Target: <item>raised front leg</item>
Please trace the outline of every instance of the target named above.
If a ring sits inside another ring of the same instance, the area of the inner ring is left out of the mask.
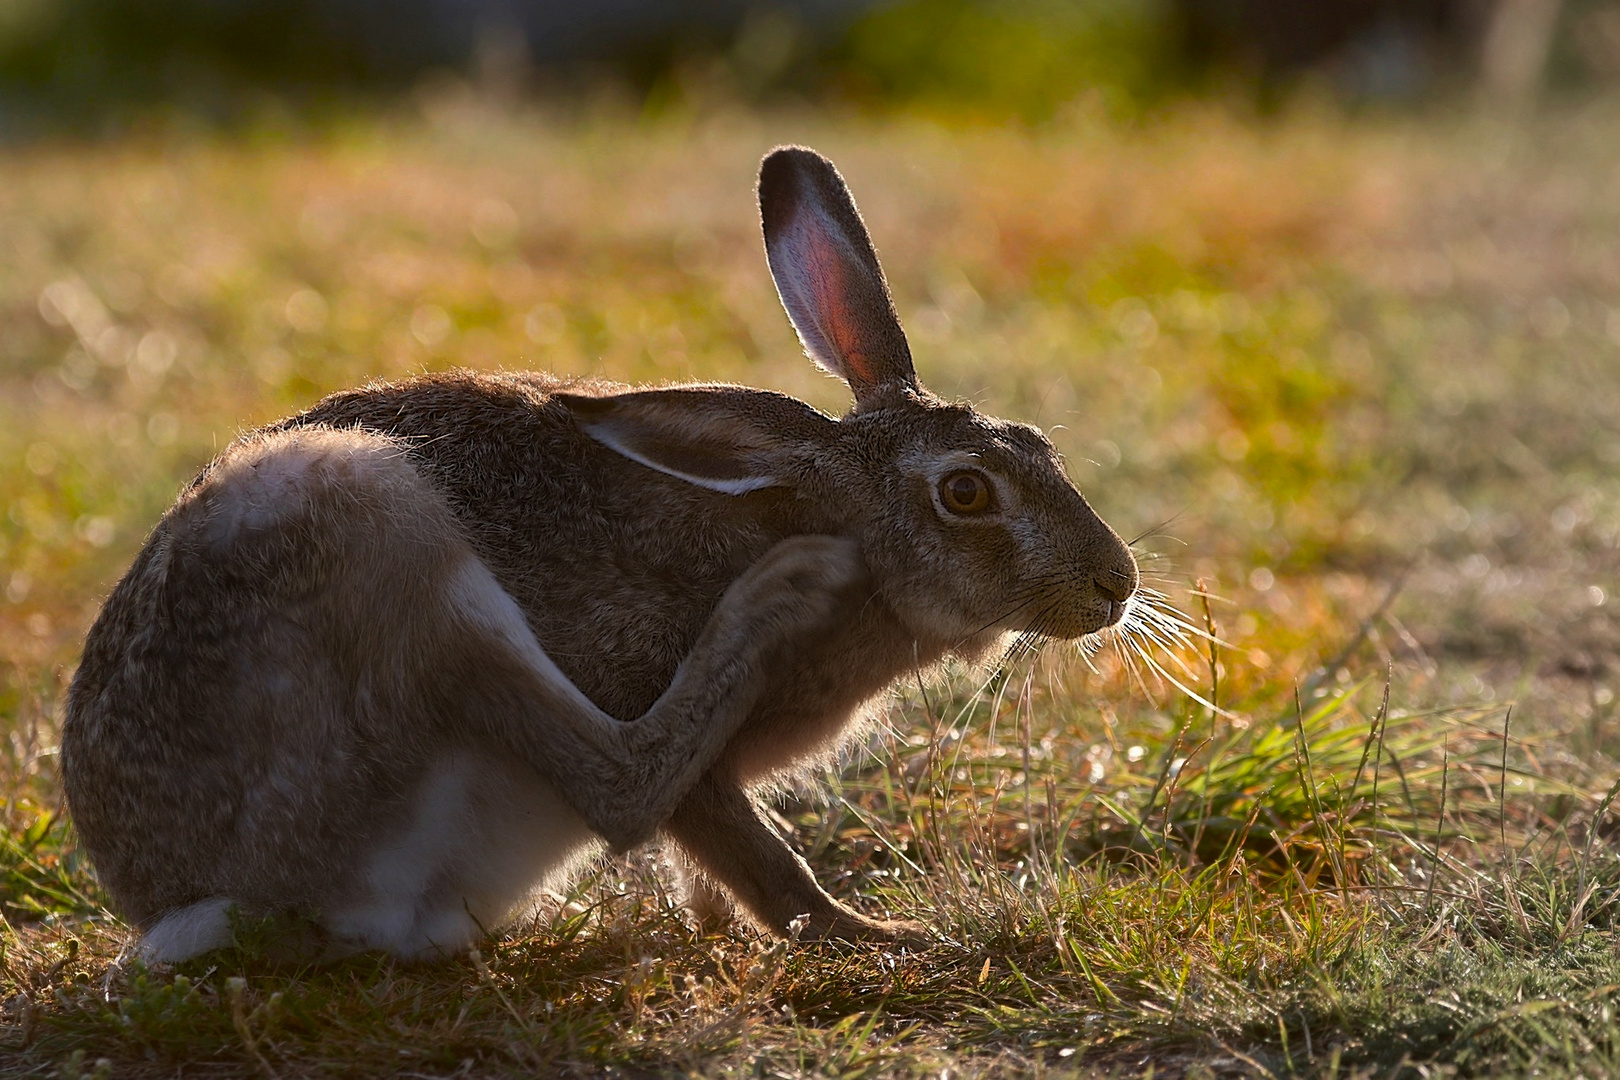
[[[792,850],[761,817],[749,795],[739,786],[711,772],[698,781],[676,808],[665,829],[702,870],[724,886],[736,901],[765,928],[780,936],[788,936],[802,917],[799,937],[891,941],[924,944],[932,940],[928,927],[918,922],[867,918],[830,896],[817,884],[805,860]]]
[[[516,606],[479,561],[469,563],[452,589],[462,623],[472,634],[454,648],[472,670],[456,682],[468,692],[455,708],[498,746],[526,761],[560,792],[589,825],[619,851],[649,840],[744,723],[783,663],[833,625],[866,573],[857,545],[848,539],[802,535],[779,543],[729,588],[669,688],[643,716],[626,724],[606,714],[579,691],[541,649]]]

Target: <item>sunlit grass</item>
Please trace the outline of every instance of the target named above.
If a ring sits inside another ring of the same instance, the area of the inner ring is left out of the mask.
[[[0,165],[0,707],[5,831],[0,850],[0,1060],[18,1070],[171,1074],[593,1071],[611,1063],[695,1073],[872,1075],[1081,1069],[1341,1074],[1439,1062],[1474,1071],[1614,1072],[1612,912],[1620,873],[1600,799],[1613,777],[1620,527],[1620,282],[1611,191],[1620,122],[1607,110],[1551,116],[1534,132],[1452,117],[1355,122],[1307,113],[1259,126],[1200,108],[1119,129],[1079,116],[1033,132],[731,111],[701,118],[511,116],[451,94],[399,115],[299,139],[162,139],[10,149]],[[1094,506],[1137,546],[1160,603],[1092,652],[1030,642],[996,672],[957,672],[943,686],[902,687],[869,751],[778,807],[826,886],[868,910],[926,918],[942,940],[924,952],[759,941],[742,928],[707,937],[686,926],[654,852],[602,867],[551,915],[438,969],[364,958],[317,972],[276,970],[246,927],[240,948],[177,973],[117,962],[128,933],[106,913],[61,807],[53,754],[63,688],[96,605],[180,484],[233,435],[358,381],[456,365],[545,368],[639,381],[722,378],[785,390],[837,413],[848,395],[798,356],[760,255],[749,185],[760,153],[783,140],[815,144],[839,161],[869,218],[926,383],[1049,429]]]

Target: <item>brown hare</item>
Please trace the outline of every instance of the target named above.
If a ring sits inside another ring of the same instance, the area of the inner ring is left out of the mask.
[[[334,394],[304,413],[236,440],[191,483],[156,528],[92,626],[69,697],[61,759],[71,812],[116,909],[140,930],[146,958],[172,962],[230,943],[233,908],[249,916],[298,913],[319,928],[319,956],[371,948],[419,959],[461,951],[605,846],[619,852],[662,834],[765,929],[808,937],[913,938],[919,924],[872,920],[829,897],[757,811],[751,792],[845,744],[891,684],[950,657],[987,658],[1019,632],[1078,639],[1121,621],[1139,582],[1131,551],[1085,502],[1041,432],[938,399],[920,386],[873,247],[841,176],[816,152],[788,146],[763,160],[758,192],[768,262],[784,306],[810,359],[849,383],[856,406],[837,420],[781,393],[719,384],[644,389],[530,373],[433,375]]]

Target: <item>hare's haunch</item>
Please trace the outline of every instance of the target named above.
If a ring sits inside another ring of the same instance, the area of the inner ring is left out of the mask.
[[[918,924],[873,921],[830,898],[757,812],[750,791],[836,749],[893,681],[949,656],[982,657],[1021,631],[1074,639],[1119,622],[1138,583],[1129,549],[1088,507],[1040,432],[936,399],[920,386],[873,247],[843,181],[824,157],[785,147],[764,159],[758,191],[768,259],[783,303],[811,360],[850,383],[857,405],[840,420],[780,394],[730,385],[640,389],[531,374],[447,374],[348,391],[232,444],[200,474],[158,525],[92,627],[70,694],[62,747],[66,791],[82,838],[117,909],[141,929],[148,958],[178,960],[230,942],[232,915],[300,914],[320,938],[297,946],[313,956],[372,948],[423,958],[460,951],[604,846],[623,851],[662,832],[684,851],[707,897],[715,885],[770,931],[853,938],[921,936]]]

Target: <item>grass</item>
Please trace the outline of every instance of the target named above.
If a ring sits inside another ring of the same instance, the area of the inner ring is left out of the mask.
[[[1036,131],[719,107],[662,116],[510,114],[449,91],[424,96],[418,109],[293,137],[268,131],[224,141],[178,132],[9,149],[0,160],[0,513],[0,1067],[14,1075],[958,1075],[1617,1075],[1614,775],[1620,531],[1620,275],[1613,204],[1620,112],[1567,106],[1521,128],[1458,115],[1350,120],[1306,108],[1262,125],[1194,106],[1125,128],[1079,113]],[[798,357],[764,269],[748,190],[758,155],[781,140],[815,144],[839,161],[863,204],[929,385],[1048,427],[1095,506],[1138,545],[1148,577],[1225,644],[1151,653],[1183,693],[1126,650],[1046,651],[896,695],[884,734],[832,776],[779,802],[781,818],[830,890],[868,909],[927,918],[942,941],[924,952],[763,941],[742,927],[702,934],[684,921],[654,850],[601,866],[551,916],[491,938],[477,955],[422,969],[369,956],[317,971],[276,968],[248,925],[236,949],[170,972],[118,961],[128,932],[108,913],[61,805],[53,751],[64,686],[96,605],[180,484],[235,433],[363,379],[452,366],[536,366],[636,380],[723,378],[778,388],[838,412],[846,395]]]

